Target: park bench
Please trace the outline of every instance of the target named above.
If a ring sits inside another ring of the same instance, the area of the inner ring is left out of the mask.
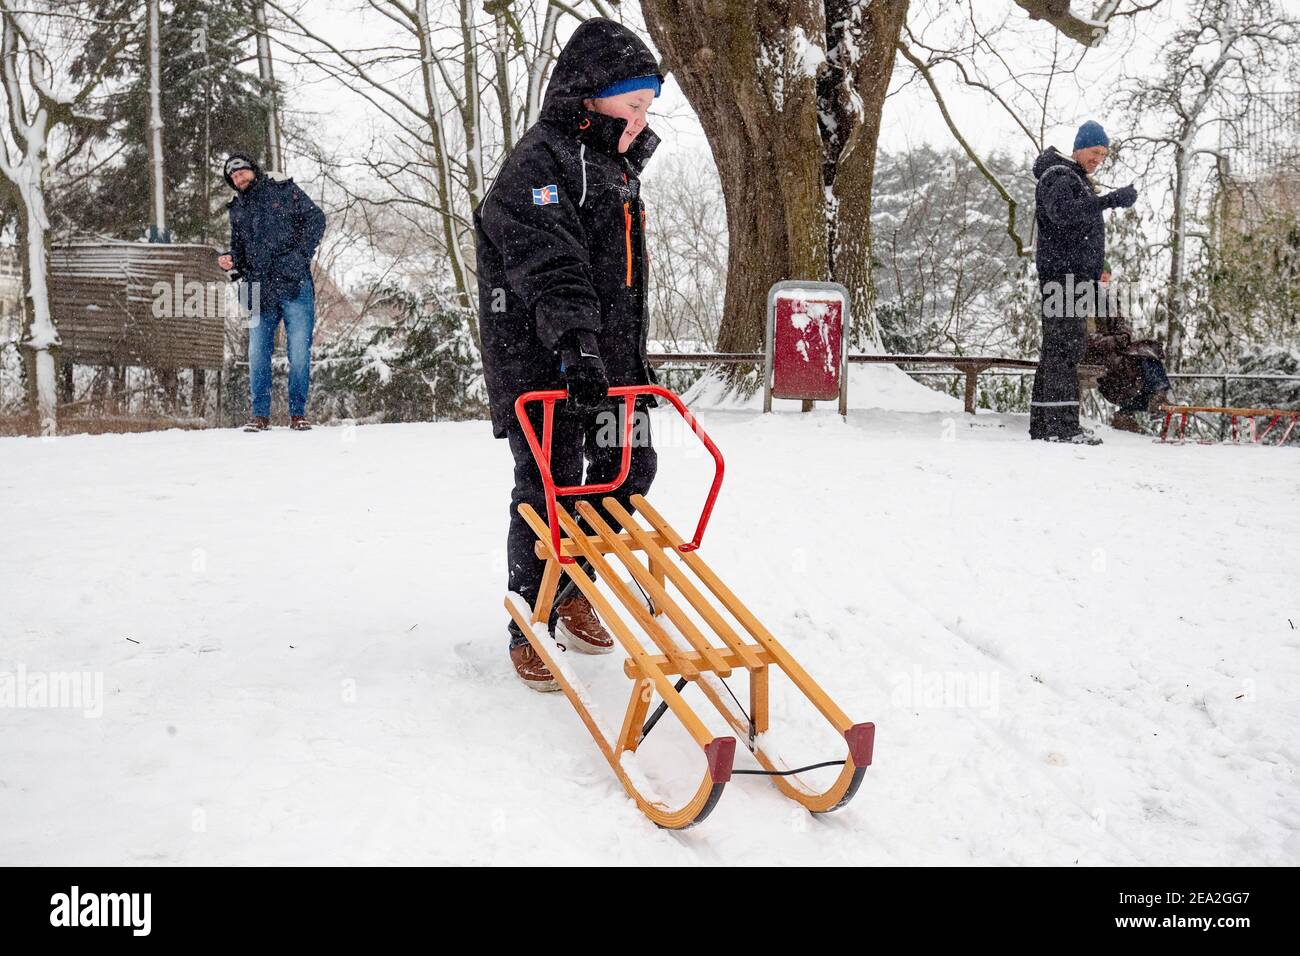
[[[965,375],[964,406],[967,413],[975,414],[976,387],[979,374],[990,369],[1037,369],[1036,360],[990,356],[890,355],[850,354],[846,360],[852,364],[889,364],[931,366],[955,369]],[[725,364],[762,364],[765,358],[764,353],[719,353],[713,352],[677,353],[653,353],[647,356],[651,366],[694,362],[702,365]]]

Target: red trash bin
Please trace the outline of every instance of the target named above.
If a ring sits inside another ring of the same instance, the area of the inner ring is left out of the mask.
[[[804,280],[784,280],[774,284],[769,291],[766,349],[764,412],[770,412],[773,398],[803,400],[805,411],[811,410],[811,402],[839,399],[839,412],[847,413],[846,337],[845,332],[849,316],[848,291],[842,284]]]

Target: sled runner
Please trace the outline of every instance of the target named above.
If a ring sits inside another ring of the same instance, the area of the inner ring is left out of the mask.
[[[1175,440],[1178,444],[1185,442],[1185,430],[1189,415],[1204,414],[1229,415],[1231,441],[1238,444],[1240,437],[1238,419],[1245,419],[1246,441],[1253,443],[1265,444],[1264,440],[1284,419],[1288,422],[1275,444],[1281,445],[1286,444],[1300,419],[1300,410],[1196,406],[1161,405],[1160,409],[1165,415],[1160,435],[1160,442],[1168,441],[1171,421],[1175,415],[1179,416]],[[1256,418],[1267,418],[1268,422],[1261,432],[1256,430]]]
[[[567,398],[564,390],[528,392],[518,398],[514,407],[543,479],[547,514],[545,519],[525,503],[518,510],[537,535],[536,552],[545,562],[541,591],[532,609],[515,593],[507,594],[506,608],[562,688],[623,786],[649,818],[663,828],[680,829],[699,823],[711,812],[733,774],[768,775],[782,793],[816,814],[837,809],[852,799],[872,758],[875,724],[852,722],[697,553],[723,478],[723,456],[676,394],[659,386],[611,387],[608,395],[622,399],[625,411],[621,467],[618,476],[608,484],[556,487],[550,464],[554,404]],[[592,496],[608,495],[622,484],[630,470],[635,398],[642,394],[662,397],[676,408],[713,457],[716,471],[693,537],[688,541],[641,495],[631,495],[635,516],[611,496],[600,501],[619,527],[613,527],[591,503]],[[590,695],[566,661],[546,625],[563,575],[586,597],[627,655],[623,668],[633,685],[620,727],[604,726]],[[769,681],[772,668],[782,672],[844,739],[848,757],[795,769],[772,750],[769,732]],[[672,712],[704,754],[705,772],[697,790],[685,804],[674,809],[644,790],[631,757],[664,713]],[[712,735],[682,691],[691,683],[697,688],[691,699],[704,698],[714,705],[763,769],[733,770],[736,737]],[[799,773],[842,763],[838,776],[828,789],[819,791],[800,780]],[[748,709],[743,708],[724,681],[739,670],[748,674]],[[527,415],[528,404],[543,403],[541,441]],[[556,499],[581,495],[572,514]],[[612,603],[597,585],[602,582],[616,598]],[[723,610],[739,624],[744,636],[726,620]],[[683,607],[682,601],[695,611],[702,626]],[[662,703],[647,717],[654,696]],[[639,592],[625,581],[629,573]]]

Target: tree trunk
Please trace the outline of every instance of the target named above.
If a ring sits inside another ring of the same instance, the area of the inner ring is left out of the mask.
[[[41,148],[34,156],[30,151],[25,160],[31,173],[20,193],[26,210],[18,219],[18,241],[23,251],[24,327],[21,340],[28,353],[24,362],[27,377],[29,406],[35,413],[35,427],[41,435],[54,435],[57,428],[56,354],[62,345],[51,314],[48,278],[51,239],[44,195],[44,152]]]
[[[463,96],[462,123],[465,137],[466,175],[471,208],[476,208],[484,198],[482,147],[482,124],[477,53],[477,38],[472,0],[460,0],[460,21],[463,57]]]
[[[283,158],[281,149],[278,114],[278,100],[273,72],[273,64],[264,2],[257,0],[253,6],[255,26],[259,77],[265,90],[266,104],[266,130],[267,138],[266,161],[268,169],[283,172]]]
[[[525,118],[523,129],[531,128],[539,118],[545,82],[549,68],[554,58],[553,50],[556,33],[556,28],[561,12],[559,8],[548,3],[535,59],[529,66],[525,105]]]
[[[1176,371],[1180,368],[1183,336],[1183,321],[1185,309],[1186,211],[1189,171],[1188,152],[1181,142],[1175,145],[1175,171],[1173,189],[1173,211],[1170,240],[1170,277],[1166,296],[1167,320],[1166,345],[1166,361],[1170,371]]]
[[[74,362],[65,359],[59,362],[59,380],[58,399],[61,404],[66,406],[72,403],[75,397],[74,384]]]
[[[160,0],[149,0],[147,16],[148,20],[148,53],[149,139],[148,143],[152,222],[148,237],[151,242],[168,242],[165,207],[165,184],[162,135],[163,123],[161,105],[160,4]]]
[[[870,219],[880,122],[892,73],[899,34],[907,13],[907,1],[870,5],[866,11],[855,11],[852,0],[827,1],[828,47],[856,50],[856,58],[833,56],[821,84],[823,102],[830,107],[836,131],[827,137],[828,167],[826,173],[833,200],[831,222],[831,278],[849,289],[851,314],[850,343],[855,349],[884,351],[874,313],[873,247]],[[859,21],[851,19],[854,12],[859,12]]]
[[[786,278],[840,281],[850,289],[855,345],[878,341],[872,318],[870,203],[880,116],[893,65],[895,47],[907,7],[907,0],[880,0],[871,4],[831,0],[641,0],[649,31],[703,124],[720,175],[726,204],[729,243],[728,279],[718,351],[759,351],[764,341],[767,291],[774,282]],[[732,381],[736,385],[748,372],[737,368]]]
[[[206,370],[201,368],[193,368],[192,372],[191,391],[191,414],[195,417],[204,417],[206,410]]]
[[[511,92],[509,72],[509,50],[510,38],[507,19],[510,4],[510,0],[503,0],[492,12],[495,30],[493,53],[495,68],[495,85],[500,117],[503,155],[508,155],[514,146],[515,119]]]
[[[430,137],[429,141],[436,191],[436,200],[442,210],[457,209],[453,188],[454,181],[445,133],[447,125],[438,87],[437,54],[434,48],[435,39],[428,12],[427,0],[417,0],[414,8],[417,38],[420,50],[422,85],[427,111],[426,115]],[[479,342],[470,277],[460,241],[460,229],[452,215],[440,214],[444,240],[450,260],[459,303],[470,313],[471,327],[475,342]]]

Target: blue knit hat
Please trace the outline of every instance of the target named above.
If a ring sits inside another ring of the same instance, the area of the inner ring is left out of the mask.
[[[1076,151],[1097,146],[1104,146],[1109,147],[1110,141],[1108,136],[1102,126],[1094,120],[1088,120],[1080,126],[1075,137],[1073,149]]]
[[[659,96],[661,91],[661,81],[659,76],[651,74],[622,80],[614,83],[595,94],[595,98],[603,98],[643,89],[653,89],[655,98]]]

